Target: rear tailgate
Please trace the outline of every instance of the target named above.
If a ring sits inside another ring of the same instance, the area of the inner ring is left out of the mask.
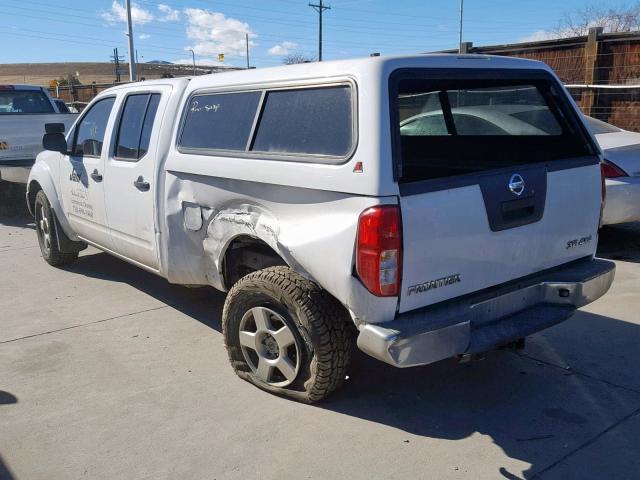
[[[543,70],[515,71],[466,71],[461,68],[459,72],[403,71],[392,76],[392,118],[399,127],[395,133],[395,154],[400,183],[404,257],[399,312],[404,312],[487,288],[593,254],[596,246],[601,200],[601,179],[597,151],[562,89],[551,75]]]
[[[21,160],[33,160],[43,150],[42,143],[44,133],[44,124],[49,123],[64,123],[68,132],[78,114],[53,114],[0,114],[0,164],[11,165],[12,161]]]

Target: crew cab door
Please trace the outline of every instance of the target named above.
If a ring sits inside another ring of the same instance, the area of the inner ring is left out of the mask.
[[[158,139],[161,120],[170,91],[170,86],[157,86],[151,90],[142,88],[127,92],[120,101],[113,134],[112,145],[106,162],[105,183],[105,191],[109,224],[115,251],[126,258],[156,271],[159,265],[156,240],[155,203],[157,188],[156,168],[158,153]]]
[[[400,313],[483,290],[594,254],[601,206],[601,182],[597,150],[562,88],[550,73],[540,70],[461,70],[404,72],[394,82],[392,121],[395,126],[395,155],[398,168],[404,249]]]
[[[112,130],[113,119],[111,115],[115,101],[115,96],[100,99],[85,111],[68,139],[71,144],[69,154],[62,158],[60,166],[60,183],[63,208],[73,230],[81,238],[106,249],[112,249],[112,244],[107,221],[104,192],[104,167],[109,145],[109,137],[106,133]]]

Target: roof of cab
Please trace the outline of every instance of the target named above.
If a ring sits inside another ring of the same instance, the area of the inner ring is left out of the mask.
[[[525,68],[550,70],[546,64],[538,61],[513,57],[471,54],[424,54],[407,56],[369,57],[332,61],[314,62],[265,68],[232,71],[192,77],[189,86],[189,90],[209,87],[300,80],[315,78],[326,78],[349,75],[356,77],[378,73],[384,71],[390,71],[401,68]]]

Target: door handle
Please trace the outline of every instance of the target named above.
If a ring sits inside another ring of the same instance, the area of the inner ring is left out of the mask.
[[[100,182],[103,180],[103,176],[99,173],[97,169],[94,169],[90,176],[96,182]]]
[[[148,191],[150,188],[150,184],[144,180],[142,176],[139,176],[133,183],[136,188],[141,191]]]

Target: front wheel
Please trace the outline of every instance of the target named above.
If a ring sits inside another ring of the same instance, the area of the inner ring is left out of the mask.
[[[238,281],[230,291],[225,302],[223,314],[223,333],[230,361],[235,371],[240,377],[269,392],[310,403],[323,399],[340,386],[344,380],[351,355],[352,339],[349,316],[341,305],[324,290],[287,267],[275,266],[251,273]]]
[[[73,263],[78,257],[78,252],[66,253],[60,251],[58,243],[57,232],[55,223],[56,221],[45,193],[41,190],[36,194],[35,205],[35,214],[36,230],[40,248],[43,259],[52,266],[59,267],[64,267]]]

